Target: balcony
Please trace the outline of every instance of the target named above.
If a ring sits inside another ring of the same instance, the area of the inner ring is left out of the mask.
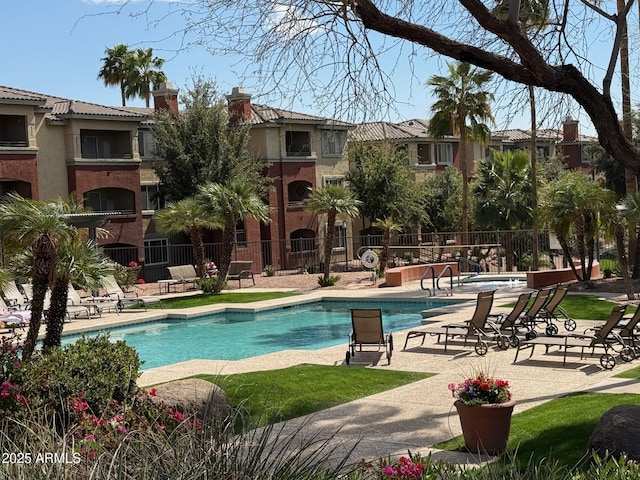
[[[130,190],[119,188],[103,188],[86,192],[84,200],[85,207],[90,208],[93,212],[108,213],[115,213],[127,215],[136,215],[135,200],[135,193]]]
[[[81,159],[105,159],[109,160],[116,159],[133,159],[132,145],[130,131],[81,130]]]

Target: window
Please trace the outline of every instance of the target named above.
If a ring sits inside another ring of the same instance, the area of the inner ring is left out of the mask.
[[[144,239],[145,261],[146,265],[163,264],[168,264],[168,239],[164,238],[145,240]]]
[[[311,156],[311,138],[310,132],[300,131],[286,131],[286,152],[287,156]]]
[[[418,143],[417,147],[418,165],[429,165],[433,163],[432,156],[432,145],[428,143]]]
[[[344,176],[323,176],[322,178],[323,182],[323,186],[330,185],[340,186],[344,186]]]
[[[341,155],[342,153],[345,141],[345,132],[341,131],[322,131],[322,155]]]
[[[288,199],[288,206],[303,206],[304,202],[309,196],[311,192],[312,184],[306,181],[294,181],[289,184],[287,189]]]
[[[347,226],[341,223],[334,225],[333,250],[344,250],[346,246],[347,236]]]
[[[17,147],[27,147],[28,145],[26,121],[26,116],[10,115],[0,115],[0,146]]]
[[[158,210],[164,207],[164,201],[160,194],[158,184],[154,184],[152,185],[141,185],[141,206],[143,211],[147,210],[148,211]]]
[[[236,248],[247,248],[247,238],[245,226],[244,222],[242,220],[236,224]]]
[[[592,149],[591,145],[587,144],[582,144],[581,147],[581,162],[582,164],[591,165],[593,161],[592,153]]]
[[[452,145],[449,143],[436,143],[437,161],[438,165],[449,165],[453,164],[453,160]]]
[[[85,136],[82,140],[82,156],[85,158],[97,158],[98,152],[97,137],[93,136]]]

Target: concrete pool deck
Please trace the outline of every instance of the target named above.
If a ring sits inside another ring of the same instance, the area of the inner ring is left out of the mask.
[[[580,360],[578,356],[569,356],[565,367],[560,357],[537,351],[530,360],[525,355],[514,365],[515,349],[501,351],[491,347],[487,355],[480,357],[474,353],[472,344],[465,346],[452,343],[445,354],[442,345],[436,344],[435,337],[427,338],[423,346],[416,340],[403,350],[406,331],[393,332],[395,350],[389,367],[384,356],[374,352],[356,355],[354,363],[374,368],[436,373],[430,378],[318,412],[308,416],[286,422],[284,432],[317,439],[330,438],[339,451],[350,452],[353,461],[406,454],[408,450],[425,454],[433,451],[434,458],[444,459],[460,463],[475,463],[483,459],[467,453],[434,451],[429,446],[461,434],[460,424],[447,386],[481,369],[510,382],[512,393],[517,402],[515,414],[558,396],[577,391],[625,392],[640,393],[640,382],[610,378],[624,369],[639,364],[638,360],[620,366],[619,362],[611,372],[600,368],[597,355]],[[306,363],[343,366],[347,340],[344,344],[319,350],[289,350],[238,361],[193,360],[167,366],[144,370],[138,382],[143,387],[202,373],[220,375],[280,368]],[[417,281],[399,287],[386,289],[313,291],[296,297],[295,301],[309,301],[323,298],[356,299],[426,299]],[[65,325],[65,334],[161,318],[170,313],[185,313],[169,310],[145,312],[124,312],[119,315],[111,314],[92,320],[75,320]],[[454,288],[453,298],[471,301],[455,308],[454,312],[435,317],[438,321],[457,322],[470,318],[478,288]],[[511,310],[500,306],[515,299],[525,286],[498,288],[491,313]],[[255,307],[274,307],[292,299],[256,302]],[[193,315],[222,310],[224,306],[193,308]],[[586,325],[582,320],[578,327],[578,331]]]

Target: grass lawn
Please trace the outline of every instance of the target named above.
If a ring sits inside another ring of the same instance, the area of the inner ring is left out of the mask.
[[[196,377],[215,383],[225,391],[232,406],[241,406],[250,414],[251,420],[261,426],[298,417],[427,378],[434,374],[349,367],[340,367],[305,364],[278,370],[260,371],[226,376],[200,375]]]
[[[567,294],[560,304],[563,309],[567,312],[570,317],[574,319],[593,320],[606,321],[616,303],[606,300],[596,295],[587,295]],[[515,305],[515,301],[501,306],[511,308]],[[628,307],[627,313],[631,313],[635,311],[636,307]]]
[[[195,307],[225,303],[246,303],[283,298],[291,296],[298,295],[297,293],[285,292],[241,292],[237,293],[201,294],[191,296],[162,299],[162,308],[170,309],[178,309]],[[160,303],[154,303],[147,306],[149,309],[154,308],[161,309]]]

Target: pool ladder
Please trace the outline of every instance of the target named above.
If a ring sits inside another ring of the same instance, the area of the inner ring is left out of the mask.
[[[446,296],[453,296],[453,270],[450,265],[446,265],[437,277],[435,277],[435,269],[431,264],[426,270],[422,276],[420,282],[421,289],[428,292],[430,296],[436,296],[436,291],[440,290],[444,292]],[[448,272],[449,273],[450,281],[450,287],[441,287],[439,283],[441,278]],[[426,287],[425,288],[424,281],[427,277],[429,273],[431,272],[432,288]]]

